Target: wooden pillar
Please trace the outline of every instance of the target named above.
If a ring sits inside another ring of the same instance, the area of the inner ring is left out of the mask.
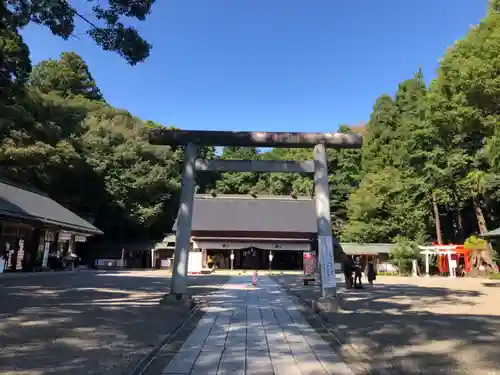
[[[28,240],[25,245],[25,268],[31,268],[36,265],[38,256],[38,251],[40,239],[41,230],[38,228],[34,228],[31,232]]]
[[[239,250],[235,250],[235,268],[242,268],[242,250],[238,249]]]

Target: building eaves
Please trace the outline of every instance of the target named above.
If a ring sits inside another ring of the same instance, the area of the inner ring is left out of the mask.
[[[20,186],[5,180],[0,180],[0,218],[7,220],[29,223],[33,225],[42,225],[46,227],[52,227],[77,233],[91,235],[103,234],[103,232],[88,222],[42,193],[33,189]]]

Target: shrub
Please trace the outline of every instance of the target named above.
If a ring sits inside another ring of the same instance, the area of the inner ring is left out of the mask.
[[[412,268],[412,264],[413,260],[419,260],[421,256],[419,249],[416,243],[412,241],[405,237],[399,236],[396,239],[396,244],[391,250],[389,254],[390,262],[396,267],[397,267],[400,273],[404,273],[411,274]]]

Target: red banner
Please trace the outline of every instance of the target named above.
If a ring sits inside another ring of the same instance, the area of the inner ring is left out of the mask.
[[[303,271],[305,275],[310,275],[314,274],[315,265],[315,261],[314,254],[311,252],[304,252],[303,255]]]

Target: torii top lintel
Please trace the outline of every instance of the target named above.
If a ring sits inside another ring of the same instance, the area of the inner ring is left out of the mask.
[[[311,148],[318,144],[323,144],[328,148],[361,148],[362,144],[362,137],[357,134],[331,133],[309,133],[287,132],[248,132],[240,131],[178,130],[163,128],[158,128],[150,131],[149,136],[150,143],[156,145],[185,145],[189,143],[193,143],[202,146],[218,146],[265,147],[298,148]]]

